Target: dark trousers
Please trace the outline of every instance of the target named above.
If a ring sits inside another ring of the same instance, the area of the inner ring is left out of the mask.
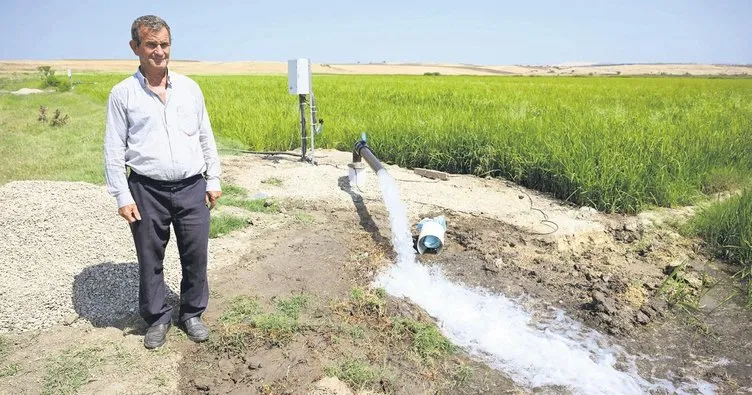
[[[141,216],[141,220],[130,224],[138,257],[140,277],[139,298],[139,313],[149,325],[170,323],[172,315],[172,307],[166,303],[166,289],[163,272],[163,262],[172,224],[175,232],[182,270],[182,278],[180,286],[180,297],[179,322],[201,315],[207,307],[209,294],[207,276],[208,248],[208,240],[210,221],[209,209],[205,206],[206,180],[200,175],[179,181],[160,181],[147,178],[131,172],[127,182]]]

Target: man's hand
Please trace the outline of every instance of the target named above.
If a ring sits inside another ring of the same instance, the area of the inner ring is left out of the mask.
[[[131,204],[119,208],[118,212],[121,216],[127,220],[129,224],[130,224],[136,221],[140,221],[141,217],[138,209],[135,204]]]
[[[214,208],[218,199],[221,197],[222,193],[221,191],[207,191],[206,193],[205,200],[206,204],[210,210]]]

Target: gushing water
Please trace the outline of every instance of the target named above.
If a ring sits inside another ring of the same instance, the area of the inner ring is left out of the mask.
[[[531,388],[562,386],[575,393],[588,394],[639,394],[659,389],[675,393],[714,393],[714,385],[697,380],[692,384],[685,383],[677,387],[667,380],[656,380],[652,383],[642,378],[637,372],[634,356],[630,356],[620,347],[610,344],[604,336],[594,331],[587,331],[561,311],[551,310],[547,317],[535,318],[519,304],[505,296],[452,283],[443,274],[440,268],[428,268],[416,262],[406,209],[400,198],[398,187],[386,170],[380,170],[378,175],[385,205],[389,211],[393,247],[397,255],[397,262],[375,280],[375,285],[383,288],[392,296],[409,298],[437,320],[442,331],[449,339],[489,365],[506,373],[519,384]],[[621,365],[626,371],[616,369],[617,364]]]

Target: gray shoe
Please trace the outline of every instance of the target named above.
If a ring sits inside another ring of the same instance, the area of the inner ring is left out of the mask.
[[[209,328],[201,321],[200,317],[196,316],[186,320],[183,324],[185,331],[189,339],[195,342],[202,342],[208,339],[209,333]]]
[[[144,346],[148,349],[152,349],[160,347],[165,344],[166,340],[166,336],[169,329],[171,325],[169,322],[165,324],[156,324],[149,327],[144,337]]]

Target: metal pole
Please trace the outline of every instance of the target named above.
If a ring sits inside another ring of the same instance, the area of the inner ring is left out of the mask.
[[[313,90],[311,85],[310,96],[310,101],[309,105],[310,113],[310,125],[311,131],[310,135],[311,143],[311,162],[315,165],[315,152],[314,139],[316,123],[315,116],[315,106]]]
[[[309,58],[308,67],[309,87],[310,91],[309,95],[310,103],[309,101],[310,117],[310,125],[311,133],[310,131],[311,147],[311,163],[316,165],[315,158],[315,144],[316,124],[316,105],[314,95],[312,76],[312,65]]]
[[[306,99],[304,94],[299,94],[300,124],[301,122],[301,144],[302,154],[301,159],[303,162],[306,158],[307,141],[306,130],[306,122],[305,105]]]

